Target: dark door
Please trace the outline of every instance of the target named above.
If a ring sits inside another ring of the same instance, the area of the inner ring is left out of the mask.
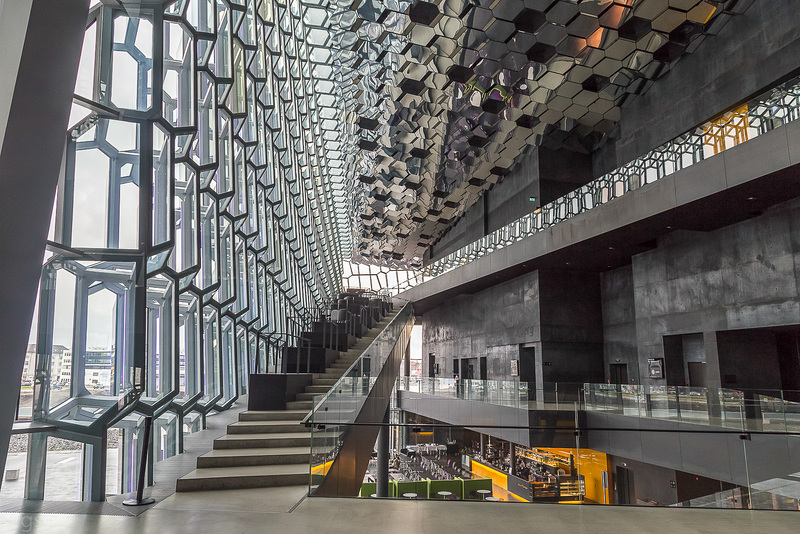
[[[616,502],[616,504],[623,504],[628,505],[635,502],[635,493],[633,479],[633,472],[629,469],[617,465],[616,470],[616,475],[614,483]]]
[[[435,354],[431,353],[429,353],[429,364],[428,371],[429,369],[428,376],[430,377],[434,377],[435,375]]]
[[[454,379],[457,374],[461,378],[462,378],[459,373],[460,372],[459,365],[459,359],[454,357],[453,362],[453,377]]]
[[[688,362],[689,384],[690,387],[706,387],[707,383],[706,380],[706,366],[705,362]]]
[[[474,358],[462,358],[460,365],[460,378],[465,379],[475,379],[475,368],[478,361]]]
[[[480,374],[479,379],[482,380],[487,380],[487,357],[481,357],[479,360],[479,372]]]
[[[628,384],[627,364],[621,363],[615,363],[610,365],[611,377],[610,377],[613,384]]]

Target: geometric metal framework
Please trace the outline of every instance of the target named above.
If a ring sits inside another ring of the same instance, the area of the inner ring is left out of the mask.
[[[155,417],[151,456],[157,460],[182,451],[183,431],[201,427],[209,411],[226,409],[246,390],[248,373],[280,370],[282,348],[291,344],[341,288],[341,265],[350,252],[350,232],[340,185],[328,178],[339,163],[330,161],[320,125],[322,120],[311,76],[306,31],[298,3],[279,0],[183,0],[160,2],[94,0],[90,9],[67,136],[65,163],[59,183],[32,334],[36,357],[32,419],[57,425],[56,435],[87,443],[84,499],[103,499],[108,428],[121,428],[122,492],[132,491],[138,469],[143,414]],[[29,453],[30,472],[43,472],[46,453],[40,442]],[[28,476],[28,495],[41,498],[43,477]],[[65,365],[53,345],[67,346],[72,359]]]
[[[697,49],[707,35],[715,35],[732,16],[747,9],[752,1],[724,0],[365,0],[344,3],[327,0],[310,0],[304,4],[315,70],[331,79],[315,83],[326,94],[324,116],[331,118],[323,123],[343,162],[354,232],[354,260],[405,268],[421,268],[423,252],[457,221],[482,194],[504,178],[526,152],[536,145],[590,153],[616,125],[623,106],[645,91],[685,55]]]

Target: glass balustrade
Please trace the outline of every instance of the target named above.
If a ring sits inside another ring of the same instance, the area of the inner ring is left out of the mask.
[[[403,395],[393,401],[389,423],[354,423],[346,411],[338,415],[328,413],[328,425],[312,425],[312,443],[316,444],[310,491],[326,476],[336,476],[330,468],[335,458],[336,436],[329,432],[332,424],[340,434],[367,428],[388,433],[388,447],[381,450],[380,441],[360,449],[369,457],[353,491],[341,491],[337,497],[386,498],[406,500],[467,501],[593,505],[613,505],[774,510],[800,510],[800,481],[788,446],[797,436],[784,431],[743,433],[739,430],[708,427],[638,428],[604,425],[578,418],[579,410],[562,410],[559,420],[533,418],[525,425],[504,424],[502,414],[493,423],[480,426],[457,424],[419,414]],[[458,385],[420,381],[413,385],[414,393],[441,393],[443,397],[460,398]],[[693,395],[678,388],[665,393],[678,393],[673,409]],[[626,391],[632,405],[618,404],[628,411],[636,407],[637,391]],[[389,471],[385,476],[377,463],[387,461]],[[465,386],[462,397],[469,397],[474,390]],[[509,408],[510,399],[494,399]],[[658,442],[669,447],[655,447]],[[352,470],[353,458],[347,461]]]
[[[350,424],[354,423],[372,390],[383,367],[395,351],[404,351],[410,337],[414,319],[413,311],[411,305],[405,305],[389,324],[351,365],[326,395],[315,396],[312,410],[306,420],[315,430],[311,440],[312,484],[315,488],[322,482],[332,462],[342,446]]]

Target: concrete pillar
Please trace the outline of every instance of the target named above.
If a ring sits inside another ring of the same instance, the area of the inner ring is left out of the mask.
[[[480,436],[480,455],[481,459],[485,458],[485,435],[481,433]]]
[[[708,332],[703,332],[703,339],[706,364],[706,386],[708,391],[707,396],[707,402],[709,414],[709,423],[713,425],[719,425],[723,417],[721,400],[719,394],[719,389],[721,386],[721,379],[717,339],[715,330]]]
[[[24,498],[31,500],[44,500],[44,494],[46,463],[47,433],[35,433],[28,436],[28,452],[26,460],[26,470]]]
[[[84,445],[83,460],[83,501],[89,501],[101,502],[105,501],[105,484],[107,453],[107,440],[104,435],[103,437],[90,444]]]
[[[376,479],[377,485],[377,497],[388,497],[388,480],[389,476],[388,472],[389,466],[389,411],[388,408],[384,416],[383,423],[379,431],[377,443],[378,452],[377,461],[377,475]]]
[[[0,3],[0,72],[4,73],[0,82],[0,249],[5,259],[0,264],[0,345],[3,349],[0,362],[3,371],[0,375],[0,473],[4,470],[15,412],[47,234],[66,141],[66,131],[90,0],[15,0]]]
[[[509,449],[511,469],[511,474],[515,476],[517,475],[516,460],[516,448],[514,443],[509,442]]]

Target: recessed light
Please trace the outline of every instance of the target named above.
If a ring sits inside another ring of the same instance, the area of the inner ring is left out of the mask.
[[[757,197],[753,196],[751,196],[746,198],[747,201],[752,201],[757,199]]]
[[[611,246],[609,246],[608,249],[611,250],[615,250],[615,247]]]

